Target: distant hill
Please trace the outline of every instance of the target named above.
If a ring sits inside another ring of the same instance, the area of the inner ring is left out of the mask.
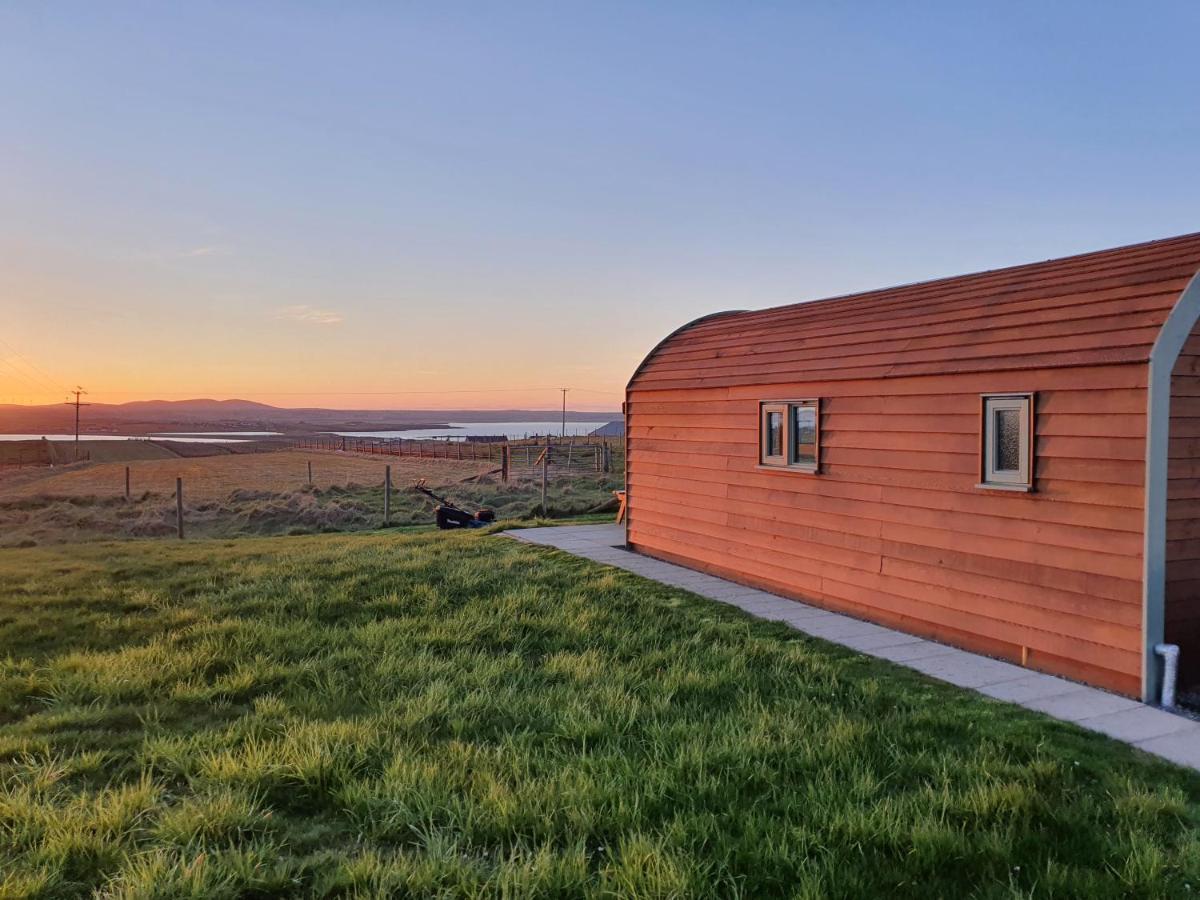
[[[133,401],[109,407],[114,410],[128,411],[177,413],[181,411],[194,412],[223,412],[276,410],[280,409],[271,405],[245,400],[216,400],[203,398],[177,401],[163,400]]]
[[[590,432],[589,436],[606,437],[619,437],[625,435],[625,423],[623,419],[618,419],[609,422],[603,426]]]

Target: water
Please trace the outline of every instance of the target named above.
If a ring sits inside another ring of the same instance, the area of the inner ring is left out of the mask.
[[[440,428],[379,431],[351,431],[325,432],[339,436],[388,439],[400,438],[411,439],[438,439],[461,440],[468,436],[485,436],[502,435],[513,440],[535,435],[560,435],[562,427],[561,422],[540,421],[536,422],[481,422],[451,423],[449,427]],[[566,422],[566,435],[584,435],[607,424],[609,420],[584,422]]]
[[[272,438],[284,432],[278,431],[155,431],[154,438],[165,438],[177,433],[181,436],[226,438]]]
[[[161,435],[140,435],[80,434],[79,441],[115,441],[148,440],[152,437],[158,439],[189,443],[236,443],[245,442],[245,439],[233,438],[222,436],[205,437],[197,436],[180,437]],[[74,434],[0,434],[0,441],[18,441],[39,440],[43,437],[52,441],[65,441],[74,442]]]
[[[461,440],[468,436],[485,436],[502,435],[510,439],[519,439],[535,435],[560,435],[561,423],[549,421],[519,422],[472,422],[452,423],[447,427],[373,431],[352,431],[324,432],[338,436],[389,439],[397,438]],[[141,435],[95,434],[80,434],[80,441],[110,441],[155,439],[189,443],[237,443],[258,438],[280,436],[281,432],[267,431],[203,431],[199,432],[157,432]],[[74,441],[74,434],[0,434],[0,441],[38,440],[43,437],[53,441]],[[584,435],[607,424],[609,419],[583,422],[567,422],[566,435]]]

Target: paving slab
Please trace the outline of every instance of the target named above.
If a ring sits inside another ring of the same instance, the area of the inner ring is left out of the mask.
[[[799,621],[800,618],[804,618],[807,611],[793,610],[782,604],[765,604],[744,610],[757,617],[770,621]]]
[[[857,651],[872,651],[921,643],[922,639],[913,635],[896,632],[887,631],[882,634],[853,637],[839,638],[837,642]]]
[[[745,609],[774,603],[777,599],[756,590],[750,589],[721,598],[724,602]]]
[[[1102,715],[1136,708],[1142,705],[1138,701],[1080,685],[1078,690],[1046,697],[1020,701],[1020,705],[1051,715],[1064,721],[1074,722]]]
[[[812,617],[800,621],[797,628],[813,636],[837,642],[849,638],[859,638],[881,635],[889,631],[874,624],[836,614],[832,614],[823,618]]]
[[[652,573],[659,576],[666,574],[663,570],[655,566],[650,562],[642,561],[634,559],[621,562],[621,567],[629,571]]]
[[[1081,685],[1057,677],[1040,673],[1034,673],[1022,678],[979,687],[979,692],[995,699],[1010,702],[1017,703],[1050,697],[1075,691]]]
[[[786,608],[777,610],[773,610],[761,615],[761,618],[782,622],[803,633],[814,636],[812,629],[818,627],[822,623],[834,623],[840,618],[836,614],[821,610],[814,611],[810,606],[805,608],[793,609]]]
[[[1144,741],[1199,727],[1196,723],[1179,715],[1141,704],[1133,708],[1121,710],[1079,720],[1077,725],[1124,741],[1135,740]],[[1200,733],[1195,739],[1200,740]]]
[[[1025,669],[965,651],[956,650],[952,653],[936,655],[908,661],[907,665],[923,673],[960,687],[976,689],[985,686],[1023,678],[1028,673]]]
[[[801,632],[911,669],[1000,701],[1011,702],[1106,735],[1173,762],[1200,770],[1200,722],[1104,691],[993,659],[735,583],[712,575],[624,550],[624,526],[603,524],[586,526],[551,526],[505,532],[507,536],[529,543],[549,546],[736,607],[758,618],[782,622]]]
[[[1151,753],[1158,755],[1178,764],[1200,769],[1200,723],[1192,721],[1187,728],[1174,733],[1145,740],[1134,741],[1134,746]]]
[[[726,601],[745,596],[745,588],[739,585],[727,585],[706,586],[700,589],[698,592],[711,599]]]
[[[759,616],[798,622],[805,619],[825,618],[835,615],[826,610],[803,604],[777,598],[770,601],[752,601],[742,607],[746,611]]]
[[[946,655],[955,652],[954,648],[924,639],[920,639],[916,642],[877,648],[870,651],[870,655],[892,662],[911,666],[914,661],[936,656]]]

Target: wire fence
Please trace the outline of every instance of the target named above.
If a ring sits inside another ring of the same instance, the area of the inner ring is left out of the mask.
[[[505,476],[516,470],[539,470],[545,467],[560,473],[573,472],[610,473],[623,470],[624,438],[578,437],[544,437],[505,441],[471,441],[421,440],[397,438],[333,437],[294,438],[290,446],[295,449],[382,456],[461,460],[466,461],[490,461]]]
[[[310,534],[430,524],[435,514],[428,499],[412,489],[426,484],[466,510],[491,509],[497,518],[560,517],[613,512],[624,467],[622,439],[575,438],[525,439],[499,443],[369,439],[314,436],[270,442],[259,453],[198,456],[128,456],[76,465],[53,465],[40,454],[35,461],[33,441],[24,454],[5,448],[12,463],[26,468],[0,477],[0,547],[97,539],[160,537],[226,537],[275,534]],[[110,441],[99,446],[106,452],[146,452],[145,442]]]

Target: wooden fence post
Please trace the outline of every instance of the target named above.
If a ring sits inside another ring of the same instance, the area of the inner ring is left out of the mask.
[[[390,523],[390,504],[391,482],[391,465],[386,465],[385,470],[384,513],[384,526],[387,527]]]
[[[177,527],[177,535],[179,539],[184,539],[183,500],[183,484],[181,476],[176,478],[176,505]]]
[[[547,515],[547,501],[546,503],[547,489],[548,469],[550,450],[550,442],[548,437],[542,459],[541,496],[541,509],[543,518]]]
[[[124,475],[125,481],[124,488],[125,500],[128,504],[131,500],[131,480],[130,467],[126,465]]]
[[[506,443],[501,446],[501,476],[503,482],[508,482],[509,478],[510,460],[510,446]]]
[[[307,482],[310,488],[313,484],[312,467],[312,463],[310,459],[307,463]]]

